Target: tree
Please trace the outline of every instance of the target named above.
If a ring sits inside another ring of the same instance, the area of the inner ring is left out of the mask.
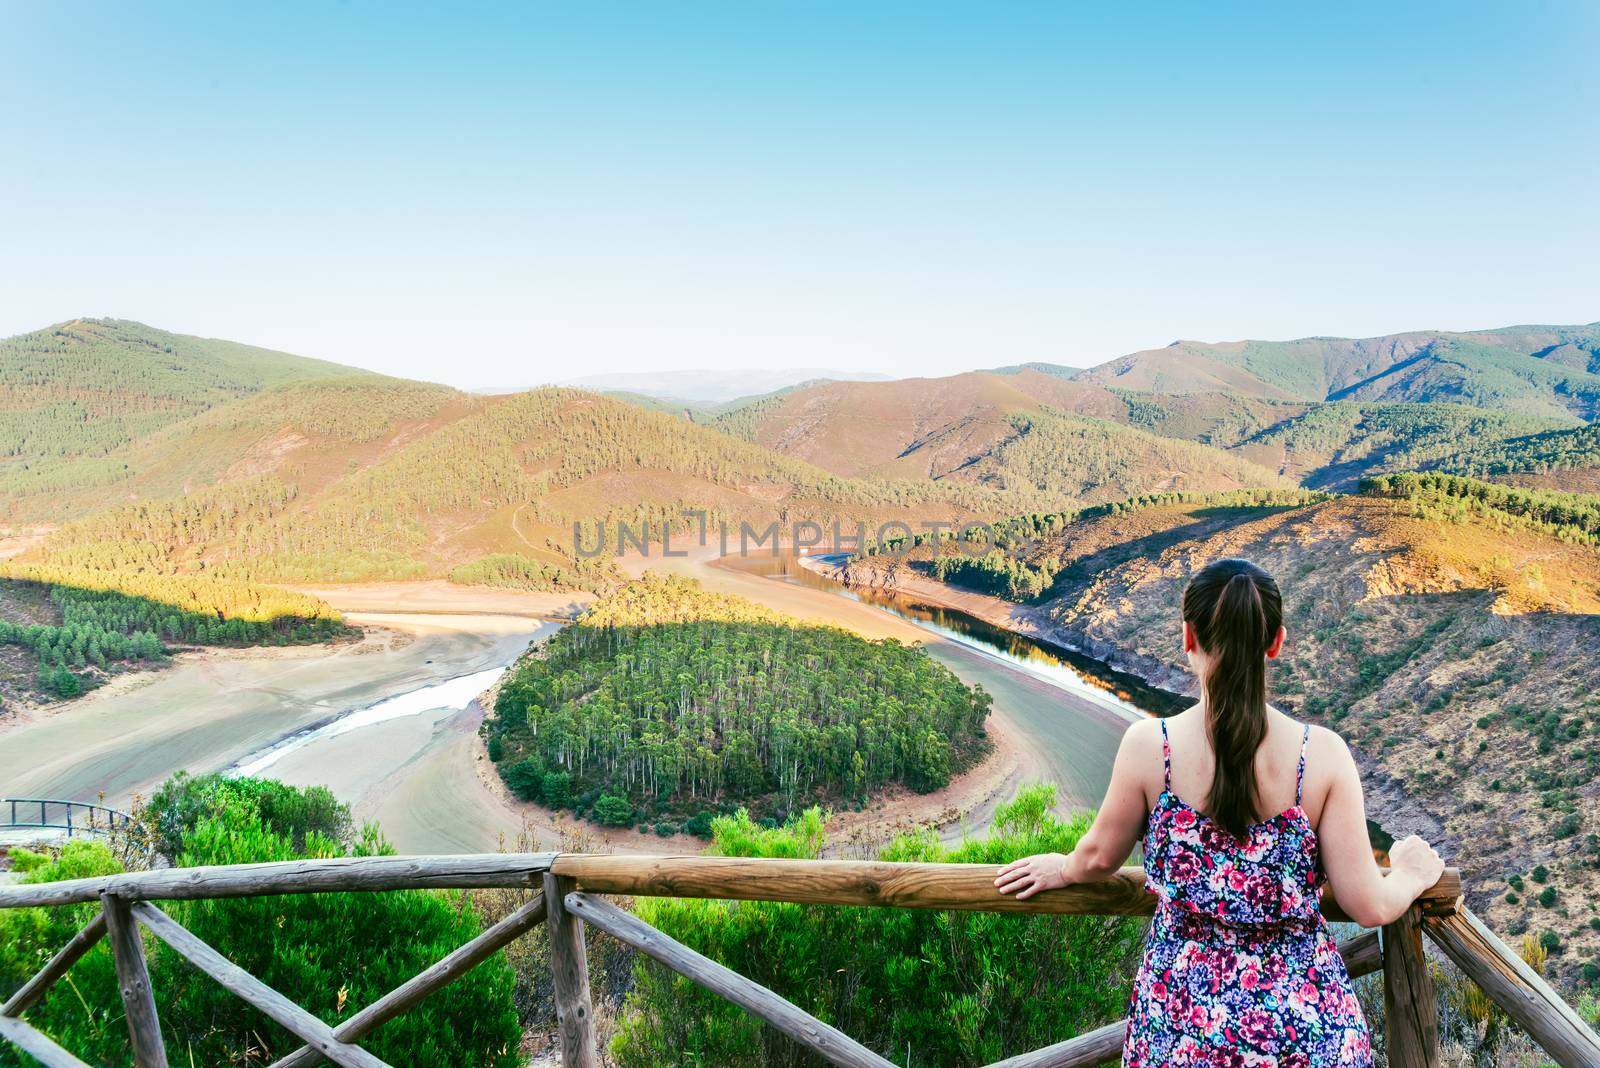
[[[633,808],[626,798],[610,795],[602,795],[595,804],[595,813],[601,823],[608,826],[626,826],[631,824],[633,817]]]

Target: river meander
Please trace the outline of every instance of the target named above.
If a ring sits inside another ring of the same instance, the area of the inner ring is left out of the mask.
[[[327,647],[203,653],[0,732],[0,795],[58,797],[126,805],[178,770],[268,775],[298,784],[326,784],[363,819],[377,819],[398,848],[419,853],[489,850],[521,825],[516,811],[485,785],[476,729],[483,712],[474,701],[526,647],[560,625],[524,614],[350,613],[368,632],[361,641]],[[1019,742],[1016,781],[1056,782],[1064,809],[1099,803],[1123,729],[1140,715],[1171,710],[1172,696],[1086,657],[1002,630],[964,613],[887,595],[855,593],[801,567],[791,556],[689,561],[682,569],[774,608],[884,636],[919,641],[968,683],[982,685],[994,698],[995,714]],[[993,802],[968,812],[966,829],[981,828]]]

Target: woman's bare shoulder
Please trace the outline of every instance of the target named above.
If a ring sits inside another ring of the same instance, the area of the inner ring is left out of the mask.
[[[1348,744],[1340,734],[1330,728],[1310,723],[1307,747],[1309,761],[1313,755],[1324,757],[1342,764],[1352,760]]]

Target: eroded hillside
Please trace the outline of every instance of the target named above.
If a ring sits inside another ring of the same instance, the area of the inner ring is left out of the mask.
[[[1174,689],[1193,686],[1177,635],[1177,607],[1183,585],[1195,570],[1219,556],[1244,556],[1269,569],[1283,585],[1290,639],[1273,677],[1275,699],[1287,710],[1338,730],[1359,754],[1375,814],[1390,830],[1437,834],[1447,855],[1468,872],[1472,906],[1504,933],[1554,931],[1566,948],[1551,959],[1558,972],[1571,974],[1600,954],[1600,931],[1590,925],[1600,907],[1600,553],[1585,538],[1522,517],[1427,498],[1371,494],[1294,507],[1222,508],[1196,500],[1094,515],[1013,554],[1053,569],[1055,584],[1035,604],[1016,608],[1014,624],[1029,627]],[[854,581],[881,581],[895,568],[927,572],[929,567],[884,556],[851,564]],[[1533,875],[1541,864],[1548,873],[1543,885]]]

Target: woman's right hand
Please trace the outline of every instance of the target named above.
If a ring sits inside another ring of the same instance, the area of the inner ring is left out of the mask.
[[[1390,867],[1397,872],[1402,872],[1416,879],[1421,890],[1426,890],[1436,883],[1444,871],[1444,863],[1433,847],[1419,836],[1412,835],[1394,843],[1389,850]]]

